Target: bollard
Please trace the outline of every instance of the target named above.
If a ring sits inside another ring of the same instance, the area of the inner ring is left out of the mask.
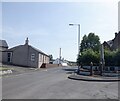
[[[78,65],[77,75],[78,74],[80,73],[80,66]]]
[[[93,63],[91,61],[90,66],[90,76],[94,75],[93,74],[93,69],[92,71]]]
[[[102,63],[100,61],[100,76],[102,76],[102,72],[103,66],[102,68]]]

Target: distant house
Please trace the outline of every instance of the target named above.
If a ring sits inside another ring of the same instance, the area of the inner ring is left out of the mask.
[[[105,48],[112,51],[113,49],[112,45],[113,47],[113,40],[110,40],[106,42],[105,40],[103,44],[104,45],[104,49]]]
[[[24,45],[20,45],[6,50],[2,52],[4,52],[4,53],[2,57],[3,57],[2,61],[4,62],[2,63],[7,63],[17,65],[23,66],[32,67],[40,68],[43,63],[49,63],[49,56],[43,52],[39,50],[28,44],[29,41],[28,38],[27,38]]]
[[[4,50],[8,49],[8,45],[6,41],[4,40],[0,40],[0,51],[4,51]]]
[[[8,45],[6,41],[4,40],[0,40],[0,63],[2,63],[2,57],[3,51],[7,50],[8,49]]]
[[[114,50],[119,49],[120,47],[120,30],[119,33],[115,33],[115,38],[113,40],[113,46],[112,46]]]
[[[115,33],[115,38],[113,39],[108,41],[104,41],[103,46],[104,44],[104,47],[110,50],[115,50],[120,48],[120,31],[117,33]]]
[[[62,59],[62,60],[58,58],[52,62],[54,63],[52,64],[60,64],[62,66],[68,66],[68,62],[66,60]]]

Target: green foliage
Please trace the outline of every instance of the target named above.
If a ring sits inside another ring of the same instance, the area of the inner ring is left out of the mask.
[[[78,64],[80,65],[82,63],[84,65],[90,65],[90,64],[92,61],[94,65],[99,65],[100,59],[100,52],[99,54],[100,50],[99,52],[100,48],[100,44],[99,37],[93,33],[89,33],[89,34],[88,36],[84,35],[83,38],[83,39],[81,43],[81,52],[80,50],[81,55],[78,56],[77,63]],[[104,51],[105,65],[108,66],[120,66],[120,49],[119,49],[115,51],[110,51],[110,50],[105,48]]]
[[[80,51],[82,52],[88,49],[93,49],[93,51],[99,51],[100,45],[100,41],[99,36],[98,36],[93,33],[89,33],[89,35],[88,36],[84,35],[83,37],[83,41],[82,39],[80,48],[81,50]]]
[[[105,65],[107,66],[111,66],[115,65],[114,57],[116,52],[114,50],[113,52],[109,50],[105,49],[104,54],[105,54],[104,59],[105,57]]]
[[[93,61],[94,65],[98,65],[99,64],[99,60],[100,56],[99,53],[100,43],[99,39],[100,41],[99,37],[100,36],[98,36],[93,33],[89,33],[89,35],[88,36],[84,35],[83,37],[83,41],[82,39],[80,49],[81,55],[78,56],[77,62],[80,66],[80,63],[83,63],[85,65],[90,65],[91,61],[92,63]]]
[[[53,59],[53,56],[51,55],[49,55],[50,61],[54,60]]]
[[[120,49],[118,50],[117,50],[116,54],[114,56],[114,63],[116,66],[120,66]]]
[[[105,65],[108,66],[120,66],[120,49],[115,51],[105,50]]]
[[[80,54],[77,60],[77,62],[80,66],[81,63],[83,63],[83,65],[90,65],[91,61],[92,63],[93,61],[94,65],[99,65],[100,59],[100,53],[96,51],[93,51],[92,49],[89,49],[85,50],[85,51],[81,53],[81,56]],[[116,51],[112,51],[105,49],[104,51],[105,65],[106,66],[120,66],[120,49]]]
[[[91,50],[93,49],[88,49],[84,51],[81,53],[81,56],[80,54],[77,60],[77,62],[78,64],[83,63],[83,65],[90,65],[91,61],[92,63],[93,61],[94,65],[98,65],[99,63],[99,56],[100,56],[98,52],[96,51]]]

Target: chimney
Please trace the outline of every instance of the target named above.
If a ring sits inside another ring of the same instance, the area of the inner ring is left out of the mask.
[[[28,37],[27,37],[25,41],[25,45],[28,45],[29,42]]]
[[[120,31],[117,33],[120,34]]]
[[[116,38],[118,34],[118,33],[116,31],[115,36]]]

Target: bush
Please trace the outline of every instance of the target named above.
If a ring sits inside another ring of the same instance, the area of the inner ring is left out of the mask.
[[[108,66],[120,66],[120,50],[113,51],[105,50],[105,65]]]
[[[77,64],[80,65],[82,63],[84,65],[90,65],[90,64],[92,61],[94,65],[99,65],[100,59],[100,53],[96,51],[93,51],[92,49],[88,49],[84,51],[81,53],[81,56],[80,54],[77,60]],[[104,51],[105,65],[108,66],[120,66],[120,49],[116,51],[112,51],[108,50],[105,49]]]
[[[105,61],[105,65],[108,66],[114,66],[115,65],[115,61],[114,60],[115,54],[116,52],[115,51],[105,50],[105,57],[104,55]]]
[[[81,53],[81,56],[80,54],[77,60],[77,64],[78,62],[79,66],[82,61],[83,65],[90,65],[91,61],[92,63],[93,61],[94,65],[98,65],[99,63],[99,53],[96,51],[91,50],[93,49],[89,49],[84,51]]]

